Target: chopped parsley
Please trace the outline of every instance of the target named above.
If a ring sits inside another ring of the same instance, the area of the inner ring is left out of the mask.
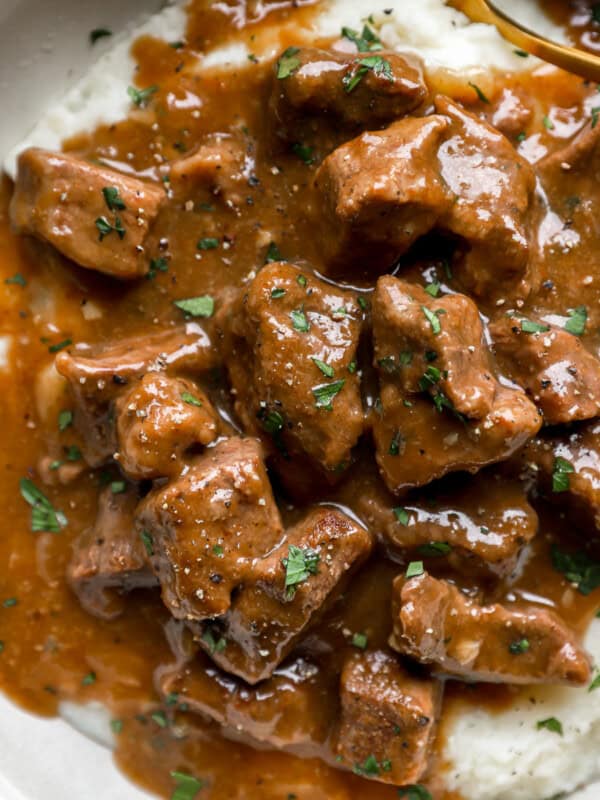
[[[120,734],[123,729],[123,724],[122,720],[116,719],[110,720],[111,731],[115,734]]]
[[[301,309],[296,309],[291,312],[290,315],[292,322],[293,327],[296,331],[305,333],[309,331],[310,327],[309,321],[304,311],[303,307],[299,308]]]
[[[439,318],[440,311],[432,311],[426,307],[422,306],[422,310],[425,316],[431,327],[434,336],[440,335],[442,328]]]
[[[284,587],[286,591],[286,599],[292,599],[298,585],[304,582],[312,575],[318,574],[321,555],[311,547],[301,548],[294,545],[289,545],[288,556],[282,560],[282,564],[286,571]]]
[[[579,336],[583,335],[585,332],[588,316],[587,308],[584,306],[580,306],[574,309],[569,309],[568,313],[569,317],[568,321],[563,326],[566,331],[574,335]]]
[[[562,724],[556,717],[551,717],[537,722],[536,727],[537,730],[545,729],[553,733],[560,734],[558,735],[563,736],[563,728]]]
[[[201,296],[174,301],[174,305],[188,315],[192,317],[211,318],[214,312],[215,304],[214,299],[208,295]]]
[[[62,432],[72,425],[73,419],[73,412],[70,410],[61,410],[58,416],[58,428],[60,432]]]
[[[95,671],[91,671],[86,675],[85,675],[81,682],[82,686],[87,686],[92,685],[96,682],[97,678]]]
[[[303,288],[305,288],[306,287],[308,282],[305,276],[301,274],[297,276],[296,280],[297,284]]]
[[[264,431],[272,435],[278,434],[283,430],[284,424],[284,419],[281,413],[276,410],[269,410],[265,407],[260,409],[257,415],[258,418]]]
[[[200,639],[207,645],[211,655],[217,654],[223,652],[227,646],[227,640],[223,637],[217,637],[211,629],[207,628]]]
[[[472,82],[468,82],[468,84],[475,92],[479,100],[485,104],[489,104],[490,100],[488,98],[478,85]]]
[[[18,599],[15,597],[11,597],[6,599],[2,602],[2,606],[5,608],[10,608],[14,607],[19,604],[18,603]]]
[[[582,595],[587,596],[600,587],[600,562],[594,561],[586,552],[581,551],[571,554],[562,551],[554,544],[551,553],[552,563],[555,570],[564,575],[569,582],[576,585],[578,590]]]
[[[600,688],[600,671],[594,678],[588,688],[588,692],[590,692],[594,691],[599,688]]]
[[[417,550],[418,554],[423,557],[442,557],[447,555],[451,552],[452,548],[447,542],[431,542],[426,544],[419,546]]]
[[[168,272],[168,263],[167,259],[162,257],[151,260],[149,270],[146,276],[150,279],[154,279],[158,272]]]
[[[332,410],[332,403],[334,399],[341,391],[345,384],[345,379],[341,379],[329,384],[323,384],[315,387],[311,390],[315,399],[315,407],[327,410]]]
[[[442,377],[442,373],[439,368],[430,365],[425,372],[419,381],[419,389],[424,392],[436,387]]]
[[[265,264],[282,261],[283,259],[278,247],[275,242],[270,242],[265,259]]]
[[[591,110],[591,128],[594,129],[597,125],[600,114],[600,107],[593,107]]]
[[[384,78],[389,81],[393,81],[394,78],[391,65],[389,61],[381,56],[374,55],[362,58],[356,61],[352,70],[348,72],[343,76],[342,81],[345,91],[349,94],[353,92],[369,72],[373,72],[376,77]]]
[[[412,363],[413,359],[413,353],[410,351],[404,351],[400,353],[399,360],[401,366],[408,366]]]
[[[17,285],[23,287],[27,286],[27,281],[21,273],[17,273],[13,276],[5,279],[4,283],[7,285]]]
[[[551,131],[555,129],[555,125],[551,119],[548,115],[544,115],[543,120],[543,124],[544,126],[547,130]]]
[[[406,572],[406,578],[410,578],[417,577],[424,574],[424,566],[422,561],[414,561],[409,563]]]
[[[189,392],[183,391],[180,396],[183,402],[190,405],[197,407],[202,407],[203,405],[202,401]]]
[[[398,797],[407,800],[433,800],[432,796],[428,790],[422,785],[418,784],[414,784],[409,786],[403,787],[398,789]]]
[[[277,63],[277,68],[276,75],[278,79],[282,80],[287,78],[294,74],[301,65],[301,60],[297,56],[300,51],[298,47],[288,47],[282,54]]]
[[[175,783],[175,788],[171,796],[170,800],[195,800],[198,794],[204,787],[206,783],[186,773],[177,771],[173,771],[169,774]]]
[[[121,240],[123,239],[126,233],[125,229],[119,216],[115,216],[114,224],[110,223],[104,215],[95,220],[95,224],[99,232],[99,241],[101,242],[109,235],[115,231]]]
[[[348,372],[351,374],[355,374],[357,370],[357,366],[358,366],[356,361],[353,361],[349,363],[348,368]]]
[[[388,772],[391,768],[391,763],[387,761],[379,763],[373,754],[368,756],[362,764],[356,763],[353,768],[353,772],[357,775],[365,777],[375,777],[380,775],[382,770]]]
[[[144,89],[138,89],[133,86],[128,86],[127,93],[136,107],[144,108],[152,97],[158,90],[158,86],[153,85]]]
[[[294,143],[292,146],[292,151],[308,166],[312,165],[315,161],[313,153],[313,149],[309,146],[298,143]]]
[[[530,642],[524,638],[522,639],[511,642],[508,649],[510,653],[514,655],[523,654],[529,651],[530,647]]]
[[[149,716],[159,727],[164,728],[168,727],[168,720],[165,714],[162,710],[154,712]]]
[[[220,243],[218,238],[205,237],[201,239],[197,242],[197,249],[204,251],[206,251],[218,248]]]
[[[279,299],[284,296],[285,296],[286,292],[286,290],[282,288],[276,288],[278,287],[271,289],[271,298],[274,299]]]
[[[402,442],[402,434],[398,429],[394,434],[390,442],[388,450],[388,454],[391,456],[398,456],[400,453],[400,449]]]
[[[94,45],[98,41],[103,38],[111,37],[113,35],[111,30],[107,28],[97,28],[90,31],[89,36],[90,45]]]
[[[112,186],[107,186],[102,189],[102,193],[104,197],[107,206],[110,211],[121,211],[126,209],[126,206],[121,196],[117,187]]]
[[[58,352],[72,344],[72,340],[69,338],[48,347],[48,351],[53,354]]]
[[[330,365],[315,357],[311,359],[318,368],[325,376],[329,378],[333,378],[335,373],[334,368]]]
[[[570,475],[575,472],[574,466],[567,460],[561,457],[556,457],[553,464],[552,481],[552,493],[560,493],[568,491],[570,487]]]
[[[404,526],[408,526],[410,520],[410,516],[408,511],[403,507],[397,507],[393,509],[394,515],[399,523]]]
[[[341,32],[342,36],[355,44],[359,52],[371,52],[383,49],[381,41],[370,27],[365,24],[361,33],[347,27],[343,27]]]
[[[110,485],[111,490],[112,494],[120,494],[125,492],[127,487],[125,481],[112,481]]]
[[[522,58],[525,58],[529,57],[529,53],[523,50],[519,49],[515,49],[513,52],[518,56]]]
[[[434,281],[430,283],[425,287],[425,292],[433,298],[437,298],[440,292],[441,286],[440,282]]]
[[[354,633],[351,642],[353,646],[364,651],[367,647],[368,643],[368,638],[366,634],[360,633]]]
[[[224,550],[222,546],[220,545],[215,545],[212,547],[212,551],[214,555],[220,558],[222,558],[224,554]]]
[[[75,462],[81,460],[82,456],[80,449],[76,445],[72,445],[68,448],[66,456],[68,462]]]
[[[520,324],[521,330],[525,333],[530,334],[547,333],[550,329],[548,325],[543,324],[524,318],[520,320]]]
[[[62,512],[54,508],[46,496],[35,486],[31,480],[24,478],[20,480],[20,492],[23,498],[32,507],[31,516],[31,530],[34,532],[45,532],[58,533],[67,523],[66,518]]]
[[[140,537],[145,548],[147,555],[151,557],[154,555],[153,536],[146,530],[141,530]]]

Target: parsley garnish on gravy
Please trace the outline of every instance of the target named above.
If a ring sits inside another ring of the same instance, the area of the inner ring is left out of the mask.
[[[304,583],[310,576],[318,574],[321,557],[317,551],[309,547],[301,548],[290,544],[287,557],[281,561],[285,569],[285,581],[284,585],[287,599],[292,599],[299,584]]]

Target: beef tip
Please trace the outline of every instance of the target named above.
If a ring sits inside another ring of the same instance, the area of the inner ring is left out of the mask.
[[[536,434],[541,425],[541,418],[533,405],[522,392],[499,386],[491,412],[481,420],[464,421],[447,408],[438,409],[429,398],[418,395],[407,398],[402,391],[386,379],[380,391],[380,411],[374,415],[373,428],[376,447],[376,458],[383,478],[390,491],[398,493],[405,489],[422,486],[449,473],[464,470],[474,473],[486,465],[506,460]]]
[[[321,241],[328,268],[333,274],[347,274],[349,266],[368,267],[369,272],[384,272],[422,236],[432,230],[442,216],[449,212],[453,197],[440,177],[437,154],[450,126],[449,120],[439,115],[422,118],[408,118],[395,123],[383,131],[366,133],[336,149],[322,164],[316,176],[316,185],[322,195],[323,200],[319,225],[324,226]]]
[[[246,432],[262,438],[269,449],[277,451],[294,465],[297,456],[304,454],[332,474],[350,460],[350,453],[365,426],[355,358],[360,334],[362,313],[358,305],[356,295],[325,283],[286,263],[274,263],[261,270],[246,293],[222,312],[220,323],[225,331],[224,350],[235,397],[235,410]]]
[[[248,180],[252,172],[253,160],[241,141],[228,134],[216,133],[208,136],[195,152],[187,154],[173,163],[169,173],[171,183],[175,192],[193,193],[200,187],[207,188],[211,195],[222,199],[229,207],[237,207],[243,202],[247,194]]]
[[[524,388],[543,414],[545,422],[549,425],[568,423],[593,418],[600,414],[600,362],[586,350],[577,337],[558,327],[543,326],[542,330],[530,333],[523,329],[522,324],[517,318],[503,317],[489,326],[501,370],[515,382]]]
[[[373,325],[377,368],[380,379],[380,399],[373,420],[377,462],[386,485],[392,492],[423,485],[452,471],[465,470],[474,472],[486,465],[507,459],[540,429],[541,420],[535,407],[522,392],[504,387],[491,373],[489,354],[483,340],[483,332],[477,309],[469,299],[459,295],[434,300],[421,289],[391,277],[384,277],[378,281],[373,304]]]
[[[137,510],[138,529],[151,539],[153,549],[152,566],[161,583],[163,601],[177,619],[198,621],[223,615],[230,608],[232,592],[250,576],[253,561],[269,552],[281,541],[283,534],[282,524],[263,462],[261,446],[256,440],[231,438],[219,443],[189,463],[188,469],[181,476],[151,491]]]
[[[471,478],[462,475],[445,488],[440,487],[432,496],[430,491],[403,499],[401,504],[379,484],[365,486],[358,501],[357,512],[381,542],[391,558],[443,559],[453,568],[461,572],[502,576],[509,574],[514,568],[523,549],[535,536],[538,530],[537,514],[527,500],[524,484],[500,475],[482,472]]]
[[[494,127],[507,137],[516,140],[519,135],[525,131],[533,116],[533,111],[526,98],[521,96],[511,88],[503,89],[492,118],[492,123]]]
[[[286,77],[281,76],[290,60],[285,54],[276,63],[270,104],[277,135],[287,141],[297,142],[304,140],[307,130],[311,130],[315,118],[330,120],[333,124],[351,129],[369,126],[376,127],[404,116],[423,104],[428,94],[421,63],[414,57],[390,52],[362,55],[310,48],[295,49],[291,57],[295,66]],[[366,62],[374,64],[371,68]]]
[[[179,704],[186,706],[188,710],[213,720],[223,727],[224,732],[243,737],[261,745],[291,751],[300,751],[303,756],[321,755],[331,727],[330,696],[336,689],[331,677],[315,664],[299,657],[285,664],[258,687],[251,687],[216,668],[207,657],[200,654],[188,664],[163,673],[160,680],[159,692],[165,697],[177,695]]]
[[[10,209],[12,223],[18,232],[30,234],[51,244],[64,255],[81,266],[122,279],[133,279],[143,276],[148,270],[148,260],[144,253],[145,242],[165,196],[162,188],[69,155],[30,148],[19,156],[16,186]]]
[[[287,531],[279,546],[265,558],[254,563],[252,576],[237,595],[227,616],[215,626],[211,625],[199,636],[199,643],[224,670],[254,684],[269,677],[300,639],[339,595],[350,577],[369,555],[371,550],[371,538],[365,529],[337,510],[323,507],[315,510],[295,526]]]
[[[476,305],[466,296],[458,294],[433,299],[422,287],[385,275],[378,281],[373,300],[373,327],[376,363],[381,371],[397,376],[397,381],[406,395],[422,391],[424,376],[431,365],[440,373],[439,380],[426,382],[426,390],[435,398],[441,392],[452,404],[455,411],[469,418],[482,419],[491,411],[498,385],[491,371],[489,354],[484,341],[483,328]]]
[[[82,454],[90,466],[99,466],[112,456],[117,449],[113,403],[133,383],[140,379],[148,372],[182,373],[191,372],[195,374],[211,369],[216,363],[215,352],[207,335],[197,323],[189,323],[183,327],[146,336],[142,339],[136,337],[105,348],[93,354],[80,355],[63,351],[56,356],[56,370],[69,381],[74,407],[73,424],[82,441]]]
[[[469,292],[488,299],[509,292],[511,296],[525,296],[529,293],[533,279],[530,268],[530,252],[527,220],[533,209],[536,180],[532,166],[517,153],[511,143],[498,131],[448,98],[441,97],[436,100],[436,111],[452,122],[438,154],[441,179],[455,198],[440,226],[464,239],[469,249],[457,272],[457,277]]]
[[[399,663],[397,658],[384,651],[375,651],[352,656],[344,666],[341,678],[341,717],[334,741],[334,750],[343,763],[359,774],[386,783],[401,785],[417,783],[426,773],[435,738],[436,726],[441,703],[441,684],[433,679],[412,677]]]
[[[127,392],[121,395],[115,403],[118,455],[118,462],[125,474],[133,480],[150,479],[177,474],[182,470],[184,454],[195,445],[206,446],[216,439],[218,431],[218,417],[208,398],[196,384],[188,379],[168,377],[157,373],[148,373]]]
[[[137,492],[130,488],[124,492],[115,494],[109,485],[99,496],[97,517],[93,527],[79,536],[74,543],[72,557],[67,569],[67,580],[86,611],[103,619],[115,619],[124,609],[124,594],[133,589],[154,586],[157,582],[149,564],[143,541],[135,530],[134,515],[138,500]]]
[[[600,425],[597,421],[581,426],[570,434],[548,435],[533,439],[523,451],[522,459],[546,499],[557,504],[578,527],[589,534],[600,533]]]
[[[463,679],[501,683],[522,684],[542,683],[584,685],[590,680],[591,670],[589,658],[578,644],[573,633],[554,612],[544,607],[521,603],[481,605],[477,599],[466,596],[455,586],[424,573],[412,578],[398,577],[394,582],[393,607],[393,633],[390,644],[397,650],[426,664],[433,664],[443,673]]]

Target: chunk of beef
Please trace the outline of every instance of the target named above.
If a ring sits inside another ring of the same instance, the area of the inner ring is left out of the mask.
[[[519,556],[526,544],[534,538],[538,529],[537,514],[528,502],[525,489],[521,482],[482,472],[471,478],[460,476],[445,489],[441,488],[432,495],[430,491],[403,499],[401,505],[379,484],[367,484],[360,496],[356,510],[392,557],[436,559],[442,558],[455,569],[462,572],[485,572],[500,576],[510,573],[516,565]]]
[[[420,288],[391,277],[384,277],[378,281],[373,304],[373,325],[377,368],[380,376],[380,400],[373,424],[377,461],[386,484],[392,492],[423,485],[452,471],[467,470],[474,472],[485,465],[506,459],[538,431],[542,423],[537,410],[522,392],[502,386],[491,373],[489,355],[483,340],[483,331],[476,307],[468,298],[456,295],[435,300]]]
[[[572,632],[554,612],[544,607],[519,603],[483,605],[451,584],[424,574],[407,580],[401,575],[394,581],[392,646],[400,652],[427,664],[434,664],[444,673],[465,679],[502,683],[525,684],[545,683],[582,685],[588,682],[591,674],[590,661]]]
[[[489,328],[500,367],[510,378],[525,389],[542,413],[547,424],[554,425],[593,418],[600,414],[600,362],[584,348],[579,339],[565,330],[553,326],[542,331],[530,333],[524,331],[518,319],[505,317],[493,323]]]
[[[208,398],[194,382],[181,378],[172,378],[156,373],[148,373],[128,391],[121,395],[115,403],[118,455],[118,462],[126,475],[133,480],[151,479],[178,474],[182,469],[184,455],[195,445],[205,446],[216,439],[218,431],[218,417]]]
[[[440,396],[440,392],[449,400],[455,411],[469,418],[481,419],[491,411],[497,389],[497,382],[492,374],[489,355],[484,339],[483,328],[476,305],[466,296],[458,294],[433,299],[422,287],[385,275],[378,281],[373,301],[373,328],[375,343],[375,358],[380,370],[394,376],[405,394],[423,391],[423,387],[435,398]],[[436,381],[423,376],[439,374]]]
[[[364,420],[355,360],[361,327],[362,314],[355,295],[325,283],[286,263],[275,263],[261,270],[247,292],[222,313],[220,323],[225,331],[224,350],[235,397],[235,410],[246,432],[262,437],[266,444],[294,463],[298,455],[305,454],[331,473],[350,460],[350,452],[363,430]]]
[[[506,136],[513,140],[517,140],[517,137],[525,131],[533,116],[533,111],[530,105],[531,101],[521,95],[512,88],[504,88],[502,92],[495,111],[492,118],[492,123],[494,127]]]
[[[132,488],[122,493],[114,494],[110,485],[100,494],[95,525],[75,539],[72,558],[67,569],[67,580],[86,611],[103,619],[113,619],[123,612],[124,604],[123,595],[133,589],[154,586],[157,582],[149,564],[146,551],[142,540],[135,529],[134,515],[138,500],[137,494]]]
[[[312,48],[300,48],[291,56],[297,66],[284,77],[280,77],[289,58],[285,56],[276,62],[270,104],[277,135],[285,140],[295,142],[303,141],[312,129],[315,118],[329,120],[336,125],[352,129],[369,126],[375,127],[399,118],[414,110],[426,100],[428,93],[423,76],[422,64],[414,57],[390,52],[380,52],[360,55]]]
[[[395,123],[383,131],[366,133],[338,148],[324,160],[316,176],[316,185],[324,197],[319,223],[323,228],[321,240],[328,267],[333,274],[346,274],[350,266],[367,266],[370,272],[384,272],[422,236],[431,231],[450,209],[453,198],[439,174],[438,151],[447,134],[450,124],[448,119],[438,115],[421,118],[408,118]]]
[[[148,260],[144,253],[145,242],[165,195],[162,188],[64,153],[54,153],[31,147],[19,156],[16,186],[11,205],[11,220],[18,232],[31,234],[49,243],[66,256],[81,266],[123,279],[139,278],[148,271]]]
[[[405,489],[424,485],[451,472],[465,470],[474,473],[486,465],[506,460],[536,434],[541,425],[541,418],[533,405],[522,392],[499,386],[491,412],[481,420],[466,421],[457,417],[448,409],[437,409],[431,399],[415,394],[408,400],[402,391],[392,383],[386,381],[380,389],[381,411],[374,416],[373,429],[376,446],[376,458],[383,478],[390,491],[399,492]]]
[[[175,191],[184,193],[188,196],[199,188],[206,188],[214,196],[220,198],[230,207],[237,207],[242,203],[247,193],[248,179],[252,173],[253,160],[241,141],[229,134],[216,133],[209,135],[195,151],[174,162],[171,167],[169,177]]]
[[[448,98],[440,97],[436,101],[436,111],[451,121],[447,136],[438,153],[440,177],[455,198],[440,226],[465,240],[469,249],[458,272],[459,280],[469,292],[487,298],[500,295],[528,295],[533,278],[529,269],[530,257],[528,222],[533,207],[536,179],[532,166],[517,153],[511,143],[498,131]]]
[[[283,540],[266,558],[254,562],[251,575],[234,600],[228,615],[215,626],[209,626],[199,638],[199,643],[223,669],[253,684],[268,678],[306,632],[340,594],[351,575],[367,558],[371,550],[371,539],[367,531],[344,514],[334,509],[322,507],[315,510],[295,526],[287,531]]]
[[[430,679],[412,677],[399,663],[398,659],[383,650],[358,654],[346,661],[341,678],[341,717],[334,741],[334,749],[343,762],[360,774],[385,783],[400,785],[417,783],[426,773],[435,738],[436,724],[441,702],[441,683]]]
[[[562,510],[567,512],[569,519],[589,536],[600,533],[600,423],[594,422],[580,427],[572,433],[542,437],[532,440],[522,454],[523,461],[533,473],[535,480],[547,499],[558,504]]]
[[[214,720],[223,727],[225,733],[248,739],[252,742],[309,756],[321,755],[332,724],[329,699],[336,690],[335,679],[313,663],[298,657],[276,670],[273,676],[256,688],[250,687],[241,681],[220,671],[205,657],[199,654],[194,660],[182,667],[171,670],[161,676],[159,690],[164,697],[177,695],[179,704],[185,704],[190,711]]]
[[[230,608],[233,591],[251,576],[253,562],[272,550],[282,540],[283,528],[263,462],[261,447],[256,440],[231,438],[221,442],[190,463],[188,469],[179,477],[153,490],[140,505],[137,515],[138,528],[151,538],[153,551],[152,566],[160,581],[164,603],[176,618],[197,621],[222,615]]]
[[[195,323],[189,323],[181,328],[166,330],[140,338],[127,339],[94,353],[82,355],[63,351],[56,356],[56,368],[69,382],[74,404],[73,426],[82,439],[82,454],[90,466],[99,466],[114,454],[117,448],[116,436],[113,418],[113,402],[133,383],[139,380],[147,373],[164,372],[168,374],[195,373],[206,371],[216,364],[216,355],[209,338],[203,329]]]

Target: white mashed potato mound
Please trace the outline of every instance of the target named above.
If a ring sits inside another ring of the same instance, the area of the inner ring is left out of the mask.
[[[448,788],[459,792],[465,800],[546,800],[564,792],[571,792],[600,776],[600,691],[545,687],[525,690],[512,708],[494,713],[474,708],[465,711],[446,723],[443,757],[448,766]],[[386,47],[417,52],[429,67],[468,72],[491,68],[503,71],[531,68],[536,60],[519,58],[491,26],[470,24],[463,15],[438,0],[323,0],[323,11],[307,28],[297,30],[299,42],[339,34],[343,25],[359,29],[369,16]],[[185,31],[184,0],[177,0],[113,46],[64,97],[63,101],[44,114],[36,127],[5,160],[8,173],[14,175],[16,156],[23,148],[35,145],[57,150],[64,139],[102,124],[114,123],[127,115],[131,103],[126,90],[132,81],[133,61],[129,53],[131,41],[141,34],[156,35],[170,41],[181,39]],[[63,703],[61,713],[73,726],[106,745],[112,741],[107,710],[97,705],[79,706]],[[561,34],[549,21],[541,19],[534,3],[521,0],[504,0],[502,6],[535,28],[557,39]],[[206,53],[199,68],[247,63],[248,52],[242,43]],[[600,620],[591,625],[586,644],[596,661],[600,665]],[[564,736],[537,727],[538,721],[552,717],[561,721]],[[579,800],[598,800],[600,785],[574,795]],[[256,55],[266,57],[276,52],[279,45],[276,31],[266,49]],[[0,339],[0,368],[7,359],[7,343]]]

